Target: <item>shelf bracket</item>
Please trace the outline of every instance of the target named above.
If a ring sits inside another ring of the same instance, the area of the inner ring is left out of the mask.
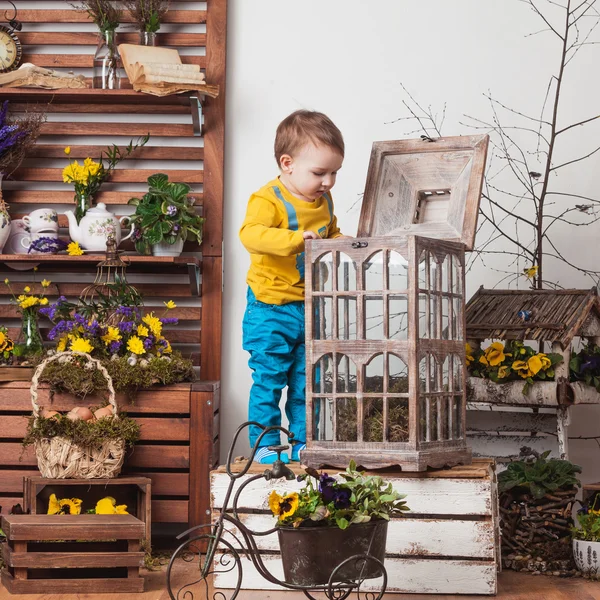
[[[203,132],[203,112],[201,100],[198,96],[190,96],[190,101],[192,117],[193,127],[194,136],[202,136]]]
[[[200,270],[199,266],[195,263],[187,263],[188,275],[189,281],[190,283],[191,295],[195,297],[200,297],[200,285],[201,281],[200,276]]]

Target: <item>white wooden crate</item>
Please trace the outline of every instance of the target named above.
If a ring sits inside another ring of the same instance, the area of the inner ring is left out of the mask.
[[[406,499],[411,511],[405,517],[392,520],[389,526],[385,564],[388,572],[388,589],[389,593],[477,594],[496,595],[498,555],[498,535],[497,492],[494,466],[490,460],[480,460],[469,466],[460,466],[452,469],[415,473],[388,470],[377,473],[392,482],[395,489],[407,495]],[[273,526],[274,520],[268,508],[268,497],[273,488],[281,494],[299,490],[303,484],[293,481],[276,480],[268,482],[261,478],[249,485],[244,491],[238,503],[238,513],[243,522],[255,531],[264,531]],[[263,561],[271,573],[281,579],[283,575],[281,562],[277,555],[279,548],[277,534],[256,538],[259,551],[264,552]],[[211,474],[211,496],[214,521],[222,507],[229,480],[222,467]],[[269,583],[257,573],[250,560],[242,557],[244,575],[242,589],[266,590],[285,589]],[[215,575],[215,588],[228,589],[235,587],[236,575],[234,571]],[[264,466],[256,465],[251,468],[245,478],[264,471]],[[226,538],[236,547],[240,547],[234,536]],[[302,472],[298,466],[292,466],[298,473]]]

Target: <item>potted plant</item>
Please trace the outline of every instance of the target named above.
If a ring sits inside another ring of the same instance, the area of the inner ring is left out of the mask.
[[[123,4],[129,12],[139,30],[141,45],[152,46],[156,45],[156,34],[160,28],[162,19],[169,8],[169,0],[124,0]]]
[[[586,504],[578,511],[577,516],[579,527],[572,527],[573,547],[573,556],[578,570],[587,575],[597,575],[600,567],[600,509],[596,508],[598,496],[596,494],[591,505]]]
[[[132,237],[135,243],[136,250],[141,254],[148,255],[152,253],[156,256],[178,256],[182,251],[184,242],[192,235],[200,245],[202,238],[204,218],[197,213],[194,206],[195,199],[188,196],[191,188],[188,184],[171,182],[166,174],[158,173],[148,177],[148,191],[141,199],[131,198],[128,203],[135,206],[136,210],[131,219],[131,225],[134,230]]]
[[[500,524],[502,535],[502,555],[504,567],[520,570],[557,572],[563,574],[572,574],[574,569],[571,553],[572,508],[576,500],[577,489],[580,485],[578,478],[581,468],[567,460],[548,458],[549,451],[540,454],[530,448],[525,447],[521,449],[522,459],[509,463],[506,470],[498,475],[500,514]]]
[[[305,486],[299,491],[280,496],[274,489],[269,498],[269,506],[274,515],[278,517],[277,526],[285,579],[287,583],[299,585],[326,585],[332,577],[336,581],[354,578],[358,567],[363,578],[375,578],[381,575],[380,565],[375,561],[366,560],[348,561],[353,556],[364,557],[368,555],[383,563],[385,554],[388,521],[393,516],[398,516],[409,509],[402,498],[406,497],[394,490],[391,483],[386,483],[380,476],[369,476],[357,471],[355,462],[351,461],[347,469],[336,478],[309,468],[297,479],[305,481]]]

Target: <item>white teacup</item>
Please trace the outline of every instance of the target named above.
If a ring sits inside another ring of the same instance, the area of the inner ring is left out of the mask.
[[[23,248],[28,252],[30,247],[33,242],[43,237],[47,238],[56,239],[58,238],[58,231],[43,231],[41,232],[32,232],[26,236],[20,237],[20,243]],[[39,254],[42,252],[35,250],[31,250],[30,254]]]
[[[32,233],[43,231],[58,231],[58,217],[57,212],[53,209],[47,208],[43,208],[32,211],[29,215],[24,216],[22,220],[29,228]]]

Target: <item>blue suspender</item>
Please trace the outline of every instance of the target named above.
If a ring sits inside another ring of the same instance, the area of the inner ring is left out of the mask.
[[[294,231],[298,230],[298,221],[295,209],[292,204],[285,199],[281,191],[278,186],[273,186],[273,190],[280,201],[284,204],[288,217],[288,228]]]

